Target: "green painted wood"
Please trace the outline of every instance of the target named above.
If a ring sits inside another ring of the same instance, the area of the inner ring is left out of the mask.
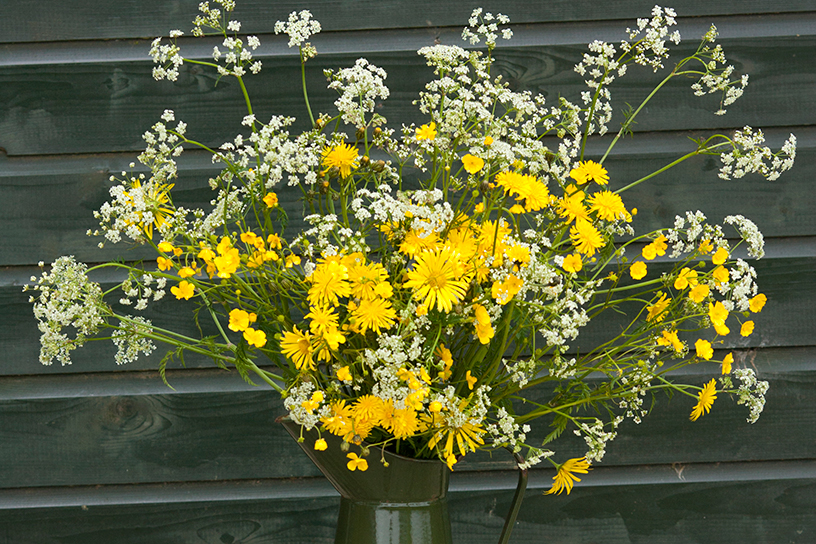
[[[740,482],[716,482],[637,485],[577,486],[569,496],[544,496],[539,492],[528,492],[510,542],[538,543],[543,542],[665,543],[678,544],[691,542],[808,544],[816,534],[816,516],[813,509],[816,479],[809,477],[796,480],[768,480]],[[137,504],[0,511],[0,539],[5,542],[44,543],[174,543],[332,543],[340,497],[323,497],[294,500],[215,500],[182,504]],[[497,542],[502,520],[513,491],[456,491],[455,478],[449,499],[454,543],[490,543]]]
[[[188,31],[197,11],[195,2],[148,3],[129,0],[113,4],[95,0],[69,7],[65,3],[49,0],[39,4],[38,10],[25,9],[24,5],[11,3],[4,11],[5,16],[0,24],[0,33],[4,42],[24,42],[147,37],[166,34],[173,27]],[[326,31],[363,29],[450,26],[463,26],[471,12],[473,6],[456,2],[422,2],[409,5],[398,1],[376,2],[369,0],[351,3],[334,0],[304,4],[300,2],[278,2],[273,5],[255,0],[239,1],[234,17],[244,22],[243,30],[251,33],[268,32],[276,20],[286,18],[291,11],[310,9]],[[603,19],[631,19],[647,16],[654,5],[651,0],[631,0],[619,6],[596,0],[592,0],[578,5],[567,0],[554,0],[545,4],[531,1],[504,1],[490,0],[480,4],[487,11],[506,13],[516,23],[556,21],[587,21]],[[804,12],[813,10],[813,5],[806,0],[785,0],[771,4],[757,0],[730,0],[713,3],[700,0],[685,0],[674,4],[678,14],[685,17],[757,13]]]
[[[119,373],[113,376],[66,376],[63,387],[52,377],[0,378],[0,453],[6,461],[0,488],[161,482],[212,481],[239,479],[304,477],[320,474],[275,419],[285,412],[278,394],[262,387],[249,392],[236,374],[213,371],[171,372],[170,383],[179,387],[176,392],[164,388],[156,373]],[[620,427],[618,438],[608,446],[602,466],[743,461],[770,459],[810,459],[816,445],[816,416],[809,407],[816,388],[816,353],[813,348],[752,350],[736,353],[737,366],[756,366],[761,377],[771,383],[765,412],[755,425],[746,424],[747,410],[724,397],[715,402],[712,412],[694,423],[687,419],[694,401],[682,396],[658,398],[651,415],[638,425],[628,421]],[[457,466],[457,473],[512,468],[512,458],[505,451],[472,455]],[[585,454],[583,440],[568,434],[555,445],[560,460]],[[685,378],[701,383],[717,375],[716,364],[694,367],[695,376]],[[547,422],[542,419],[533,425],[531,444],[548,433]],[[531,398],[544,398],[547,391],[543,390]]]
[[[762,313],[751,316],[757,326],[754,334],[747,338],[739,336],[736,325],[725,341],[725,346],[737,348],[804,346],[813,345],[813,332],[816,328],[816,307],[811,302],[816,292],[816,276],[812,272],[815,261],[812,257],[764,259],[755,263],[762,290],[770,300]],[[92,342],[73,354],[74,365],[60,368],[59,363],[47,367],[38,363],[39,345],[39,334],[27,294],[17,286],[0,287],[0,330],[5,331],[0,338],[0,350],[5,356],[4,364],[0,368],[0,375],[51,374],[70,372],[106,372],[118,370],[113,362],[114,348],[110,342]],[[193,303],[165,298],[149,308],[144,315],[153,320],[156,325],[173,328],[194,336],[197,330],[190,314]],[[610,313],[602,325],[592,323],[584,329],[575,346],[587,346],[596,345],[609,335],[609,331],[623,325],[623,318]],[[163,350],[158,350],[152,357],[140,359],[123,370],[157,369]],[[192,367],[213,366],[206,359],[190,357],[187,365]],[[697,337],[688,337],[693,344]]]
[[[165,108],[175,109],[178,117],[189,124],[189,134],[217,146],[241,131],[240,121],[246,112],[237,84],[225,79],[217,84],[215,71],[197,66],[185,67],[177,82],[154,82],[149,62],[111,61],[61,65],[0,66],[0,146],[10,155],[105,152],[141,149],[141,134],[157,120]],[[711,95],[705,99],[694,97],[686,80],[666,86],[638,119],[637,131],[733,128],[748,124],[765,127],[814,124],[813,70],[808,56],[816,45],[816,36],[795,36],[724,40],[724,45],[738,71],[750,72],[751,80],[748,93],[733,106],[727,116],[714,116],[720,101]],[[578,102],[585,85],[572,68],[586,50],[584,45],[511,47],[498,52],[496,68],[515,89],[542,93],[554,102],[559,94]],[[300,119],[297,129],[303,129],[306,115],[301,96],[299,63],[293,57],[261,58],[267,68],[247,81],[256,114],[261,120],[276,114],[294,115]],[[375,52],[366,55],[371,62],[388,70],[391,95],[377,110],[397,128],[402,123],[425,122],[410,103],[432,74],[414,51]],[[336,94],[326,91],[321,69],[348,66],[359,56],[358,52],[338,55],[322,55],[310,63],[308,79],[314,111],[332,111]],[[614,111],[619,112],[627,103],[638,104],[659,80],[648,70],[633,70],[612,86]],[[678,47],[677,55],[690,53],[691,43]],[[424,45],[431,45],[435,38],[428,36]],[[613,122],[613,128],[621,121],[620,114]]]
[[[86,236],[87,230],[99,227],[92,214],[109,198],[110,176],[128,169],[136,154],[113,154],[37,157],[16,157],[0,159],[0,229],[7,234],[0,239],[0,266],[35,264],[40,261],[51,262],[66,252],[87,263],[120,258],[131,261],[154,256],[143,248],[132,249],[127,243],[98,248],[99,238]],[[718,223],[728,214],[739,213],[754,220],[766,237],[816,235],[816,195],[810,188],[816,173],[816,129],[809,127],[768,130],[769,144],[778,148],[792,130],[800,140],[795,168],[771,184],[758,175],[727,181],[718,179],[719,159],[711,157],[696,157],[624,194],[626,204],[639,210],[633,225],[639,233],[671,225],[675,216],[689,210],[702,210],[714,222]],[[638,138],[622,140],[605,164],[611,175],[610,188],[619,188],[664,166],[694,148],[688,138],[691,132],[641,134]],[[208,179],[218,173],[204,153],[188,152],[179,159],[180,174],[172,194],[176,204],[209,210],[213,194],[207,184]],[[300,192],[279,188],[280,203],[290,217],[289,234],[303,228]],[[611,137],[588,145],[587,157],[599,159]]]

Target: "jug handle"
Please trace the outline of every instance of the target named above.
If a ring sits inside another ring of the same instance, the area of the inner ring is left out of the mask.
[[[500,538],[499,544],[508,544],[510,536],[516,520],[526,489],[528,477],[528,469],[519,469],[519,475],[518,484],[508,513],[505,522]],[[525,462],[524,458],[519,454],[507,448],[514,455],[517,465],[521,465]]]

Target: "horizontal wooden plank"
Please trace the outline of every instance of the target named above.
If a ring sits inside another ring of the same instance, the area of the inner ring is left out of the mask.
[[[813,509],[816,478],[804,475],[799,479],[748,481],[687,482],[627,485],[624,481],[614,485],[594,487],[578,485],[569,496],[544,496],[539,491],[543,486],[533,485],[525,497],[512,537],[513,543],[530,542],[598,542],[627,544],[704,542],[733,543],[757,542],[786,544],[811,542],[816,532],[816,516]],[[237,542],[278,543],[332,543],[340,498],[331,497],[290,500],[263,497],[252,500],[228,500],[186,503],[120,504],[113,503],[57,508],[0,510],[0,537],[6,542],[62,543],[66,542],[125,543],[210,543]],[[513,491],[484,491],[458,490],[455,476],[449,501],[453,538],[455,543],[487,543],[497,541]],[[105,487],[97,490],[96,498],[105,493]],[[595,473],[583,478],[590,481]]]
[[[768,297],[769,303],[761,313],[753,316],[757,331],[748,338],[740,337],[736,328],[724,339],[726,347],[741,348],[805,346],[813,345],[813,332],[816,328],[816,307],[811,303],[816,295],[816,276],[812,273],[814,261],[813,257],[795,258],[764,259],[755,263],[762,292]],[[113,362],[114,346],[107,342],[92,342],[73,353],[74,365],[60,368],[59,363],[46,367],[38,363],[39,336],[31,305],[28,301],[29,295],[17,286],[0,287],[0,328],[4,333],[0,340],[0,349],[6,358],[0,368],[0,375],[53,374],[69,372],[109,372],[117,369]],[[193,336],[197,335],[191,313],[192,303],[166,299],[152,305],[145,314],[158,326],[168,327]],[[624,325],[624,319],[616,314],[610,314],[601,321],[595,320],[583,330],[576,345],[592,346],[609,337],[609,331]],[[124,370],[156,369],[164,350],[159,350],[149,358],[141,358]],[[205,359],[190,357],[188,366],[196,367],[212,365]]]
[[[101,0],[87,2],[69,9],[59,1],[47,0],[33,13],[16,4],[10,5],[0,26],[3,42],[28,42],[147,37],[167,34],[170,29],[178,28],[188,31],[196,11],[194,2],[176,5],[170,10],[165,4],[128,0],[112,5]],[[456,2],[435,2],[425,1],[409,5],[399,2],[360,2],[351,4],[323,0],[307,6],[326,31],[365,29],[453,26],[465,25],[473,6]],[[567,0],[554,0],[545,4],[534,2],[489,0],[481,4],[488,12],[508,14],[514,23],[526,23],[560,21],[588,21],[608,19],[633,19],[648,16],[653,6],[652,0],[632,0],[614,7],[600,0],[590,0],[578,6]],[[700,0],[685,0],[676,7],[679,15],[685,17],[737,14],[773,14],[811,11],[814,7],[806,0],[786,0],[770,4],[756,0],[728,0],[711,4]],[[290,12],[304,9],[303,4],[289,1],[276,3],[273,8],[257,0],[245,0],[239,3],[233,17],[244,22],[242,30],[251,33],[269,32],[275,20],[286,19]]]
[[[0,227],[6,234],[0,241],[0,266],[36,264],[40,261],[51,262],[63,254],[73,254],[78,260],[89,262],[117,259],[131,261],[155,257],[143,248],[132,249],[124,243],[98,250],[99,238],[86,236],[87,230],[99,228],[92,212],[109,199],[110,175],[126,170],[136,155],[113,154],[36,157],[16,157],[0,159]],[[791,131],[798,134],[799,146],[796,166],[772,184],[756,174],[739,180],[724,181],[717,177],[718,159],[711,157],[694,157],[662,175],[638,186],[623,195],[627,206],[639,208],[633,227],[639,232],[672,226],[675,216],[689,210],[701,210],[714,222],[719,223],[726,215],[740,213],[756,222],[766,237],[816,236],[816,215],[809,212],[816,207],[816,194],[809,188],[816,174],[816,127],[768,130],[769,144],[778,148]],[[640,134],[638,138],[621,140],[606,163],[611,177],[610,188],[619,188],[664,166],[694,148],[688,139],[690,132]],[[218,173],[205,153],[187,152],[179,160],[179,175],[172,194],[177,205],[210,211],[213,194],[206,181]],[[279,198],[291,221],[287,234],[302,229],[302,205],[297,191],[280,187]],[[588,145],[587,157],[599,159],[609,142],[609,138]]]
[[[55,378],[2,378],[0,384],[0,453],[7,461],[0,488],[296,477],[315,476],[319,473],[274,419],[285,412],[277,392],[261,388],[248,392],[235,374],[213,377],[211,373],[201,372],[185,379],[179,372],[169,378],[180,389],[176,393],[164,388],[155,373],[130,375],[66,377],[62,388]],[[747,410],[722,395],[710,414],[694,423],[687,419],[694,401],[679,396],[669,400],[659,396],[651,415],[638,425],[628,421],[620,427],[618,438],[609,445],[602,466],[740,461],[768,459],[809,459],[816,446],[816,415],[808,407],[816,389],[816,357],[813,349],[768,349],[736,353],[737,365],[757,367],[760,377],[771,382],[765,413],[755,425],[746,424]],[[511,468],[513,459],[505,452],[474,454],[457,466],[457,472]],[[560,460],[585,454],[584,441],[569,434],[554,445]],[[713,363],[695,369],[700,375],[685,378],[701,383],[718,372]],[[547,433],[546,421],[536,421],[529,440],[534,443]],[[531,393],[533,401],[546,398],[546,390]]]
[[[153,82],[150,62],[104,59],[80,64],[0,65],[0,146],[10,155],[108,152],[140,149],[142,133],[157,120],[165,108],[175,109],[178,118],[189,124],[189,133],[214,146],[233,138],[246,111],[238,85],[229,80],[219,80],[215,71],[205,66],[185,66],[177,82]],[[745,94],[724,117],[713,114],[720,106],[717,97],[695,98],[686,79],[666,86],[637,120],[636,131],[702,129],[729,129],[746,125],[769,127],[815,124],[813,88],[814,77],[808,54],[816,45],[816,36],[812,35],[727,39],[722,42],[737,70],[750,73],[751,82]],[[528,46],[504,48],[496,53],[496,72],[503,75],[513,88],[542,94],[554,102],[560,95],[577,102],[586,85],[572,68],[586,50],[585,45],[541,45],[534,42]],[[293,57],[259,57],[267,67],[259,75],[246,78],[255,113],[261,120],[278,113],[299,117],[298,129],[305,128],[306,111],[301,99],[299,62]],[[426,121],[410,103],[433,74],[412,49],[365,53],[371,62],[388,70],[391,97],[378,106],[378,112],[388,118],[391,126]],[[357,52],[318,56],[306,70],[314,111],[332,112],[336,93],[326,91],[322,69],[349,66],[361,55]],[[660,79],[648,69],[634,70],[611,86],[615,112],[620,112],[627,104],[638,104]],[[696,45],[690,42],[679,47],[675,55],[689,54]],[[425,37],[425,45],[434,44],[434,36]],[[618,126],[622,118],[618,113],[611,126]]]

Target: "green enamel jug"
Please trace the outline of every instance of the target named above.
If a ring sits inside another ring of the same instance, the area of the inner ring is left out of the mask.
[[[367,471],[351,471],[347,468],[348,458],[340,450],[341,439],[328,433],[322,435],[329,447],[324,451],[315,451],[313,446],[318,436],[317,431],[303,431],[304,441],[298,444],[341,495],[340,510],[334,544],[452,544],[447,498],[450,470],[440,460],[421,460],[404,457],[378,448],[371,448]],[[507,543],[526,488],[527,473],[524,469],[520,473],[519,484],[499,544]],[[301,435],[300,426],[286,419],[279,419],[284,427],[296,441]],[[387,468],[380,460],[381,454],[388,464]]]

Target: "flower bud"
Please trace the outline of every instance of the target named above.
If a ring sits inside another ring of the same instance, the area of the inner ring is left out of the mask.
[[[366,128],[358,128],[355,135],[357,140],[362,140],[365,136],[366,132]]]
[[[371,169],[375,172],[381,172],[384,170],[385,166],[385,162],[383,160],[379,160],[372,164]]]

